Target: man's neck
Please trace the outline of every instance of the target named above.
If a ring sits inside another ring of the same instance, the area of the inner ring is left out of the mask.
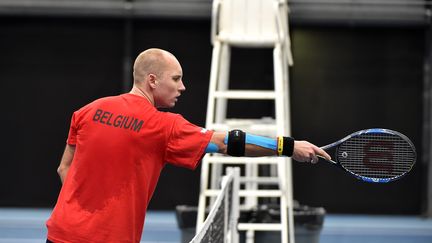
[[[154,105],[154,101],[150,95],[149,95],[144,91],[138,87],[134,85],[130,92],[129,93],[141,96],[145,98],[153,105]]]

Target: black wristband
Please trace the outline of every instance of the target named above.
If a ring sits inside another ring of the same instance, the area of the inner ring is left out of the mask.
[[[283,137],[283,146],[282,155],[291,157],[293,155],[294,145],[294,138],[290,137]]]
[[[227,154],[231,156],[240,157],[245,155],[245,132],[244,132],[240,130],[233,130],[229,132],[228,137],[227,150]]]

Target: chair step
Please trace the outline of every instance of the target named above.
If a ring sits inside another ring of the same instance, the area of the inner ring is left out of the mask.
[[[247,125],[243,124],[238,125],[232,124],[224,124],[226,123],[220,124],[216,123],[208,126],[207,125],[207,129],[209,129],[217,131],[228,131],[234,129],[240,129],[244,131],[252,133],[256,135],[260,135],[275,136],[276,134],[277,129],[275,124],[259,124],[259,123]]]
[[[205,156],[204,159],[207,162],[217,164],[277,164],[280,157],[240,157],[220,156]]]
[[[240,183],[250,183],[248,182],[257,183],[263,185],[277,185],[279,182],[280,181],[278,177],[240,177]]]
[[[282,191],[280,190],[263,190],[259,189],[261,190],[239,190],[239,196],[242,197],[250,196],[261,197],[281,197],[282,195]],[[204,191],[204,195],[210,197],[216,197],[222,191],[220,190],[213,189],[209,189]]]
[[[240,99],[246,99],[250,100],[251,99],[260,100],[273,99],[273,101],[276,97],[276,92],[272,91],[262,91],[242,90],[232,90],[228,91],[215,91],[213,95],[217,98]]]
[[[237,228],[240,231],[245,231],[249,230],[258,231],[281,231],[282,229],[282,224],[278,223],[238,223]]]

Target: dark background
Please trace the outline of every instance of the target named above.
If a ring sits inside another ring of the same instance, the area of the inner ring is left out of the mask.
[[[72,112],[94,99],[124,92],[123,60],[125,53],[124,42],[125,20],[113,18],[0,17],[0,62],[1,118],[0,207],[53,207],[61,185],[56,170],[64,148]],[[297,139],[306,139],[318,145],[328,144],[360,129],[382,127],[399,131],[411,138],[418,150],[418,161],[422,160],[422,118],[423,66],[426,42],[424,27],[331,26],[295,25],[291,29],[292,48],[295,64],[290,70],[292,122],[292,135]],[[294,198],[302,204],[325,207],[328,212],[337,213],[420,214],[425,190],[426,167],[418,162],[413,171],[403,179],[391,184],[369,184],[358,181],[325,163],[314,165],[293,162]],[[204,127],[212,47],[210,41],[210,19],[197,20],[152,18],[134,20],[130,26],[133,30],[131,37],[131,61],[144,49],[155,47],[166,49],[176,55],[183,67],[186,91],[173,110],[196,124]],[[177,204],[197,205],[200,168],[194,171],[167,165],[161,176],[149,209],[173,210]],[[232,49],[231,79],[237,86],[271,87],[273,75],[272,51],[268,49]],[[265,115],[273,115],[272,104],[231,104],[229,114],[247,115],[253,112]]]

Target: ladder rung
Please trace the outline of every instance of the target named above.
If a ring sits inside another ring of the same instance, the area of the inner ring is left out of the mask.
[[[234,164],[277,164],[278,160],[278,157],[258,157],[254,158],[250,157],[239,157],[219,156],[207,156],[204,158],[207,162],[211,163]]]
[[[223,124],[225,125],[240,126],[262,125],[272,125],[276,123],[276,121],[274,118],[270,117],[264,117],[260,118],[253,119],[249,118],[227,118],[225,119]]]
[[[250,196],[263,197],[280,197],[282,196],[282,192],[279,190],[239,190],[239,196],[242,197]],[[214,196],[212,197],[218,196],[218,194],[222,191],[220,190],[209,189],[204,191],[205,196]]]
[[[276,124],[260,124],[246,125],[242,126],[237,125],[221,124],[216,123],[205,127],[207,127],[207,129],[210,129],[218,131],[225,130],[223,131],[234,129],[247,129],[248,132],[271,134],[276,134]]]
[[[255,231],[281,231],[282,229],[282,224],[278,223],[240,223],[237,225],[237,229],[240,231],[254,230]]]
[[[244,183],[253,182],[261,184],[277,184],[279,183],[279,179],[276,177],[241,177],[240,179],[240,183]]]
[[[259,189],[261,190],[240,190],[239,192],[239,196],[249,196],[266,197],[280,197],[282,196],[282,192],[279,190],[265,190]]]
[[[217,98],[239,99],[275,99],[277,94],[273,91],[261,91],[241,90],[236,90],[234,91],[215,91],[214,96]]]

